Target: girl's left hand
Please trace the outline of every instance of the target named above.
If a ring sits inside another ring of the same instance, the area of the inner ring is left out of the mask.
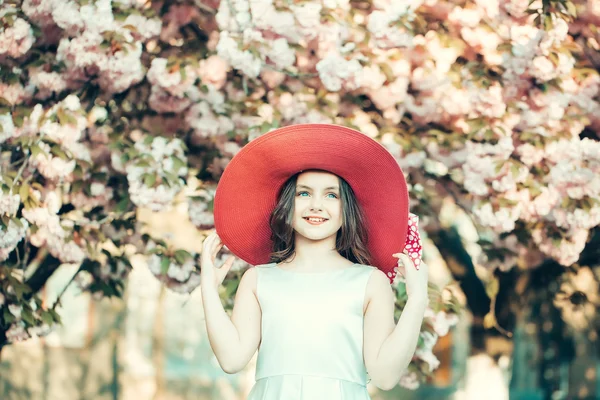
[[[405,278],[406,289],[409,299],[411,299],[427,301],[428,297],[428,265],[421,261],[419,268],[417,269],[415,265],[407,255],[403,253],[393,255],[399,259],[399,274]]]

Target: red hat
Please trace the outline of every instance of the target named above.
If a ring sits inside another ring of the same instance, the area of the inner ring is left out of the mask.
[[[358,131],[342,126],[326,124],[300,124],[280,128],[258,137],[242,148],[226,167],[217,187],[214,202],[214,217],[216,231],[227,248],[241,259],[252,265],[269,263],[272,250],[271,231],[269,221],[282,185],[293,175],[303,170],[316,169],[328,171],[341,177],[350,185],[365,216],[368,239],[367,245],[372,257],[370,263],[384,272],[391,279],[396,275],[395,270],[398,260],[392,255],[404,250],[407,237],[409,213],[409,200],[407,186],[403,173],[395,159],[381,144]]]

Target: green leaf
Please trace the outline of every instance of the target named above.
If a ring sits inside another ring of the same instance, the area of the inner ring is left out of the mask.
[[[577,11],[576,7],[573,2],[569,1],[567,1],[566,4],[567,10],[570,15],[575,18],[577,17]]]
[[[128,208],[129,204],[129,197],[126,195],[117,203],[116,207],[116,211],[120,212],[121,213],[125,212]]]
[[[54,321],[58,324],[62,324],[62,321],[59,315],[55,310],[51,309],[48,310],[48,311],[51,315]]]
[[[214,199],[211,199],[207,204],[207,211],[212,212],[214,211]]]
[[[161,274],[166,275],[168,271],[171,260],[167,257],[163,257],[161,261]]]
[[[16,296],[18,300],[22,300],[23,296],[23,294],[32,292],[28,285],[25,284],[16,279],[11,279],[10,285],[11,284],[15,292],[15,296]]]
[[[82,181],[75,181],[71,186],[71,193],[75,193],[80,192],[83,186],[84,182]]]
[[[152,141],[153,143],[154,137],[154,136],[149,135],[145,137],[143,143],[146,145],[151,145]]]
[[[41,318],[42,322],[49,326],[53,325],[54,321],[51,314],[49,312],[43,311],[41,314]]]
[[[19,193],[21,200],[21,202],[25,202],[29,196],[30,190],[30,186],[26,183],[24,183],[20,188]]]
[[[21,318],[28,324],[34,326],[36,323],[35,319],[30,309],[25,308],[24,307],[21,313]]]
[[[51,151],[53,154],[64,160],[68,160],[69,158],[65,152],[64,152],[60,146],[56,145],[54,145],[53,147],[52,145]]]
[[[147,173],[145,174],[144,175],[144,184],[149,187],[153,187],[156,182],[156,176],[155,174]]]
[[[544,27],[546,31],[548,31],[552,30],[554,23],[553,25],[552,19],[550,15],[546,15],[544,19]]]
[[[45,157],[47,157],[47,155],[45,151],[40,147],[36,144],[35,144],[30,147],[30,149],[31,153],[34,158],[41,153],[44,154]]]
[[[381,70],[386,77],[386,80],[390,83],[395,81],[396,77],[392,69],[389,65],[385,63],[380,63],[382,64],[378,64]]]
[[[128,24],[121,27],[124,29],[127,29],[131,31],[136,32],[136,33],[139,32],[137,28],[134,25]]]
[[[181,249],[176,251],[175,252],[174,257],[180,265],[183,265],[190,257],[191,259],[191,254],[185,250]]]
[[[179,171],[179,169],[185,166],[185,164],[182,160],[175,156],[171,156],[171,161],[172,159],[174,169],[175,171]]]
[[[13,323],[16,319],[10,312],[8,309],[8,307],[3,307],[3,317],[5,324],[9,324]]]

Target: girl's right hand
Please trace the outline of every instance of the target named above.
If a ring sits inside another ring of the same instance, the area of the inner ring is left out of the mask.
[[[220,268],[215,268],[215,260],[218,253],[224,245],[215,231],[205,238],[201,255],[201,268],[200,272],[201,278],[201,284],[202,288],[210,287],[216,289],[220,286],[231,267],[235,259],[234,255],[229,256]]]

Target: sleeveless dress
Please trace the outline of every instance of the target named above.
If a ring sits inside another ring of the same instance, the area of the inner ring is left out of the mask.
[[[358,264],[339,270],[322,272],[306,273],[284,270],[273,264],[257,265],[257,296],[262,312],[262,337],[258,351],[255,382],[247,400],[371,400],[366,387],[367,374],[363,359],[363,310],[366,286],[370,276],[375,267]]]

